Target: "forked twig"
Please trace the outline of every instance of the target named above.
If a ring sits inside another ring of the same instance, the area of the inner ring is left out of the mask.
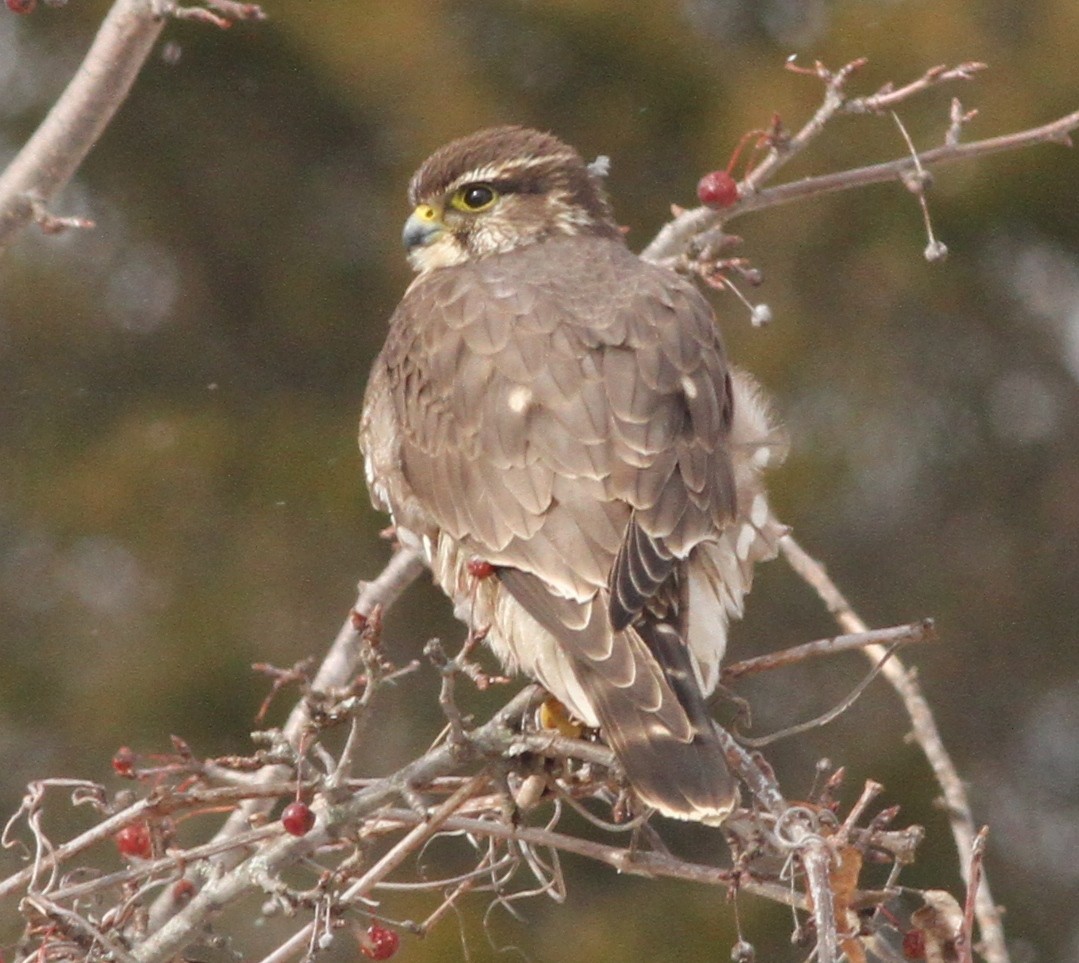
[[[798,72],[818,77],[825,83],[825,95],[817,112],[793,135],[783,135],[778,119],[772,124],[772,147],[764,159],[745,176],[738,186],[738,199],[719,210],[704,206],[678,210],[641,252],[641,258],[666,264],[682,256],[692,240],[742,215],[820,195],[891,181],[900,181],[920,169],[1045,143],[1071,144],[1069,134],[1079,127],[1079,110],[1037,127],[963,144],[958,142],[957,128],[974,115],[964,114],[957,121],[954,107],[944,145],[886,162],[798,180],[768,188],[764,187],[788,161],[803,151],[823,132],[831,120],[840,113],[879,113],[941,83],[968,79],[986,65],[966,62],[954,68],[934,67],[916,80],[898,88],[887,87],[870,97],[850,98],[846,96],[846,82],[866,64],[861,58],[832,73],[820,63],[809,69],[792,67]]]

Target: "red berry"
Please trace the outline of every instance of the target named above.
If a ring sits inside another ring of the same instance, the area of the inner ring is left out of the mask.
[[[286,806],[282,813],[281,820],[283,826],[289,834],[299,837],[306,835],[313,827],[316,821],[315,815],[307,804],[300,801],[296,801]]]
[[[377,960],[387,960],[396,954],[399,944],[399,936],[397,932],[386,928],[376,923],[372,923],[361,939],[361,952],[370,959]]]
[[[124,827],[116,833],[114,839],[120,853],[124,855],[147,859],[152,856],[152,840],[148,824],[144,822],[137,822]]]
[[[6,0],[9,10],[17,14],[29,14],[36,8],[36,0]]]
[[[921,960],[925,958],[926,954],[925,936],[923,931],[919,929],[911,929],[904,934],[902,942],[902,950],[905,957],[912,960]]]
[[[715,209],[721,209],[732,205],[739,197],[739,191],[736,181],[727,171],[717,170],[705,174],[697,184],[697,195],[702,204]]]
[[[112,767],[117,774],[124,778],[131,779],[135,779],[135,763],[136,759],[135,755],[130,748],[126,746],[122,746],[117,751],[111,761]]]
[[[469,575],[478,580],[483,580],[489,578],[494,572],[494,568],[491,563],[479,558],[472,558],[467,562],[466,567]]]

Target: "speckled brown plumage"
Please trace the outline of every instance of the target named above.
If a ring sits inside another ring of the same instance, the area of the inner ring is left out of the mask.
[[[436,212],[422,245],[450,252],[430,261],[405,293],[369,381],[360,431],[375,504],[392,513],[400,538],[420,546],[460,615],[490,629],[489,641],[505,663],[539,680],[585,722],[602,729],[640,798],[668,815],[714,822],[724,818],[737,797],[703,699],[716,686],[729,617],[739,615],[755,561],[773,553],[778,534],[758,482],[760,468],[778,455],[778,442],[751,380],[729,369],[711,308],[692,285],[672,272],[641,261],[623,244],[597,179],[576,152],[549,135],[518,128],[497,128],[445,146],[423,165],[411,183],[411,200]],[[499,199],[481,213],[450,212],[450,195],[475,181],[493,187]],[[493,564],[498,577],[475,586],[465,567],[474,556]]]

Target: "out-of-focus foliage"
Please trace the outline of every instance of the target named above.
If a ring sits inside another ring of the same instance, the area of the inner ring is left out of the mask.
[[[775,110],[793,127],[817,105],[819,84],[781,69],[789,53],[835,65],[865,55],[864,90],[909,79],[934,63],[984,59],[993,69],[976,83],[934,93],[901,109],[917,144],[940,142],[952,93],[979,110],[970,139],[1041,123],[1079,106],[1079,7],[1074,0],[895,2],[484,0],[321,3],[266,0],[269,22],[225,31],[172,23],[163,48],[57,208],[96,219],[97,231],[46,239],[29,229],[0,265],[0,799],[8,812],[29,777],[58,774],[103,778],[117,744],[163,748],[174,731],[205,754],[241,750],[267,683],[248,669],[255,660],[287,664],[322,649],[347,610],[356,579],[376,572],[388,552],[363,490],[353,431],[368,365],[408,276],[398,244],[407,176],[434,146],[482,125],[516,121],[553,129],[589,155],[611,155],[610,189],[633,244],[642,245],[705,170],[723,165],[743,131],[767,124]],[[1063,147],[1044,147],[939,171],[929,203],[951,259],[930,267],[917,204],[898,185],[821,198],[737,222],[777,320],[758,331],[731,297],[715,298],[734,357],[764,380],[793,436],[793,456],[773,482],[779,511],[875,625],[935,615],[941,643],[912,654],[961,769],[971,780],[978,819],[993,824],[988,866],[1020,961],[1076,958],[1079,828],[1079,161]],[[496,912],[491,937],[539,960],[713,958],[733,942],[732,912],[710,891],[630,880],[572,861],[568,905],[524,905],[528,926]],[[790,796],[797,797],[822,753],[849,767],[853,787],[871,775],[932,831],[915,882],[956,887],[953,852],[923,762],[901,739],[904,723],[888,690],[877,685],[840,721],[774,753]],[[31,131],[76,65],[107,5],[88,1],[0,20],[0,160]],[[762,571],[734,651],[755,653],[833,631],[815,598],[776,562]],[[794,670],[747,688],[761,732],[816,714],[848,690],[863,668],[855,658]],[[789,170],[792,177],[900,155],[904,148],[891,118],[843,119]],[[438,729],[431,678],[386,707],[371,756],[385,770],[422,748]],[[444,603],[425,585],[393,617],[388,639],[403,660],[433,634],[459,638]],[[799,957],[770,935],[769,912],[743,898],[742,924],[763,960]],[[450,921],[424,943],[405,942],[409,959],[447,959],[461,952]],[[473,960],[492,957],[476,902],[464,927]],[[686,848],[714,846],[709,836],[679,831]]]

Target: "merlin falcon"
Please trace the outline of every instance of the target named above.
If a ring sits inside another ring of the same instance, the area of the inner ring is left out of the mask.
[[[537,680],[583,723],[601,730],[639,801],[668,816],[717,824],[728,815],[739,797],[705,701],[717,685],[729,618],[740,616],[755,562],[774,555],[781,530],[771,516],[760,480],[761,470],[780,456],[781,443],[754,381],[729,367],[713,311],[694,285],[671,270],[642,260],[628,249],[605,194],[601,173],[555,136],[518,126],[481,130],[438,149],[419,169],[408,186],[412,210],[402,236],[416,276],[396,310],[368,383],[360,428],[368,484],[375,507],[390,513],[400,542],[421,551],[460,618],[482,631],[502,663]],[[491,578],[476,579],[477,561],[490,565]]]

